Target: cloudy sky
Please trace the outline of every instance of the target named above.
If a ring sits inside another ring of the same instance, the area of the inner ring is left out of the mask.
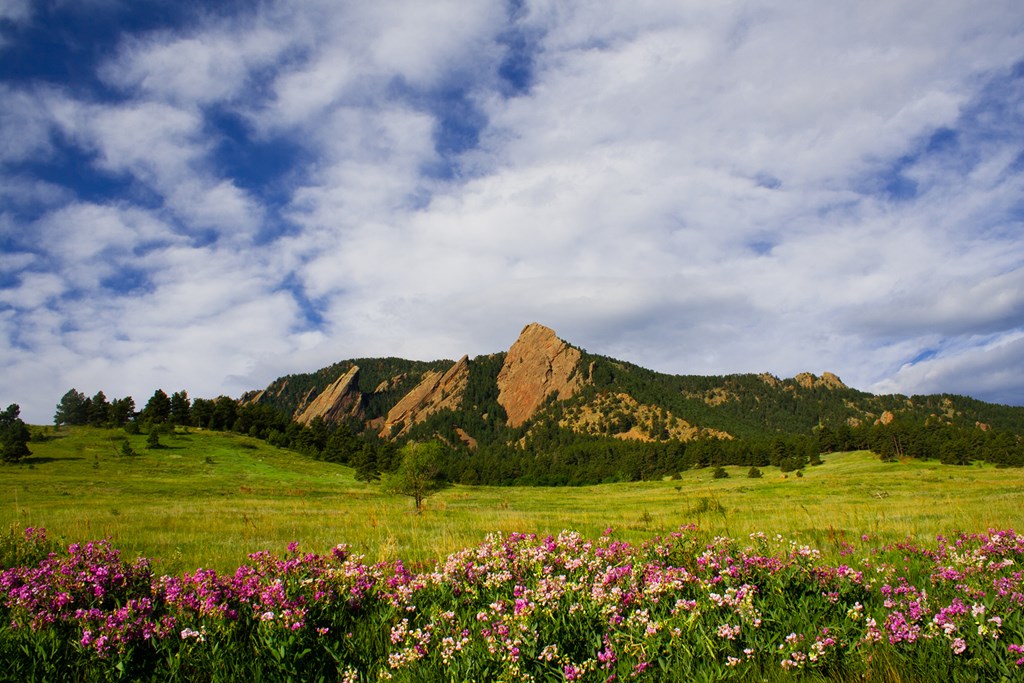
[[[55,404],[68,388],[144,402],[156,387],[208,398],[264,386],[276,377],[355,357],[453,358],[505,350],[527,322],[542,322],[579,347],[666,372],[688,374],[834,372],[853,387],[881,393],[954,392],[1024,406],[1024,7],[1019,0],[700,1],[443,0],[168,2],[164,0],[0,0],[0,404],[18,403],[29,422],[51,423]]]

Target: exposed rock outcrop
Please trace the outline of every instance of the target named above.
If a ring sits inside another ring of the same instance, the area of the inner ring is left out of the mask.
[[[532,323],[524,328],[519,337],[509,350],[497,378],[499,393],[497,401],[505,410],[509,427],[518,427],[531,417],[550,395],[555,394],[560,401],[570,398],[581,388],[582,380],[577,371],[582,353],[557,337],[553,330],[537,323]]]
[[[476,451],[478,447],[478,441],[460,427],[456,427],[455,432],[464,443],[468,446],[471,451]]]
[[[240,405],[254,405],[263,402],[266,398],[272,394],[275,398],[280,397],[287,388],[289,383],[287,379],[272,382],[267,388],[260,390],[247,392],[243,394],[239,400]]]
[[[390,390],[401,382],[406,378],[406,373],[401,374],[384,380],[375,388],[373,393],[381,393]]]
[[[404,433],[413,425],[424,421],[431,415],[445,409],[457,410],[461,404],[469,376],[468,356],[464,356],[444,373],[433,371],[427,372],[418,385],[390,409],[379,433],[383,437],[398,436]]]
[[[318,394],[311,390],[296,413],[295,420],[303,424],[308,424],[316,417],[321,417],[328,422],[335,422],[348,417],[361,416],[362,412],[361,395],[358,388],[358,378],[359,368],[353,365],[350,369],[322,392]]]
[[[737,393],[730,391],[724,387],[718,387],[704,392],[691,392],[684,394],[689,398],[695,398],[701,400],[709,406],[714,407],[733,401],[739,401],[740,397]]]
[[[807,389],[822,387],[828,389],[847,389],[848,387],[835,374],[828,372],[824,372],[820,378],[811,373],[805,372],[796,375],[793,379],[800,386]]]
[[[669,439],[690,441],[701,438],[732,439],[731,435],[723,431],[697,427],[685,420],[677,417],[670,411],[654,405],[641,404],[628,394],[621,393],[602,393],[586,404],[569,407],[559,425],[578,433],[597,435],[605,434],[616,438],[646,441],[663,441]]]

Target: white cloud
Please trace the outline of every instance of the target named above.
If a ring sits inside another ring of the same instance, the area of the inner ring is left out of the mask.
[[[58,118],[65,132],[79,139],[84,147],[95,149],[99,156],[98,165],[106,171],[131,173],[146,182],[156,185],[173,184],[191,175],[191,168],[203,151],[203,143],[200,137],[201,120],[196,112],[168,105],[148,102],[133,103],[124,106],[110,105],[84,105],[74,100],[65,100],[56,104],[59,109]]]
[[[262,223],[263,211],[259,202],[231,180],[216,178],[210,156],[214,141],[205,135],[201,114],[195,110],[149,101],[119,105],[83,103],[60,95],[54,95],[49,102],[55,119],[63,132],[96,155],[96,167],[105,172],[130,177],[159,193],[165,205],[178,215],[187,233],[209,228],[244,242],[248,235],[256,232]]]
[[[16,308],[34,309],[42,306],[65,292],[66,288],[63,279],[54,274],[48,273],[27,271],[22,273],[16,286],[0,290],[0,303]]]
[[[975,395],[983,393],[993,401],[1018,405],[1024,402],[1024,392],[1020,386],[1018,369],[1024,364],[1024,332],[1018,331],[987,341],[981,340],[975,344],[953,349],[926,360],[903,365],[893,376],[875,384],[869,389],[879,393],[906,393],[909,386],[916,393],[949,393]]]
[[[38,115],[42,105],[39,98],[33,91],[13,87],[0,83],[0,98],[5,103],[0,109],[0,163],[17,162],[48,157],[51,151],[51,124],[46,118]]]
[[[270,66],[288,46],[289,40],[284,32],[259,24],[229,22],[224,26],[214,26],[187,36],[164,32],[126,41],[116,56],[101,67],[100,74],[111,84],[124,89],[136,89],[145,95],[181,105],[190,105],[233,100],[244,95],[247,88],[252,87],[250,80],[252,72]]]
[[[1024,316],[1024,247],[1019,237],[1022,139],[1015,121],[992,121],[1020,108],[1013,92],[992,86],[1021,60],[1021,15],[1015,3],[868,2],[859,4],[643,2],[625,5],[529,1],[510,24],[505,3],[266,3],[243,17],[210,16],[194,26],[126,38],[99,72],[120,100],[86,99],[59,88],[6,87],[0,162],[51,156],[54,130],[95,159],[93,171],[133,186],[116,200],[73,200],[35,178],[41,219],[4,212],[4,229],[39,228],[31,261],[8,260],[19,284],[2,295],[25,302],[3,322],[12,363],[31,363],[23,347],[46,353],[44,387],[57,397],[72,381],[118,394],[180,384],[198,396],[265,384],[273,371],[302,371],[359,354],[449,357],[504,349],[526,321],[539,320],[586,348],[671,372],[834,371],[854,386],[909,391],[958,385],[1007,395],[1015,389],[993,369],[1013,359]],[[220,164],[217,114],[236,117],[258,144],[301,148],[302,165],[286,170],[271,199]],[[514,29],[535,41],[528,88],[510,97],[498,80],[503,34]],[[478,107],[479,144],[460,155],[437,148],[446,105]],[[103,282],[130,266],[144,285],[131,294],[105,292]],[[324,323],[311,325],[283,284],[286,280],[316,307]],[[952,151],[932,153],[926,143],[940,127],[956,131]],[[898,176],[917,185],[904,196],[887,196],[884,187]],[[907,364],[924,349],[938,349],[933,359]],[[284,235],[261,245],[251,238],[261,232]],[[73,303],[61,300],[71,290],[91,293]]]
[[[42,207],[43,208],[59,206],[73,200],[73,195],[68,189],[56,184],[31,178],[26,175],[2,175],[0,182],[0,203],[9,208]]]

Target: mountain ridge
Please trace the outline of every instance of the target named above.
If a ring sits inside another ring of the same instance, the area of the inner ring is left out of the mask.
[[[775,434],[808,434],[824,425],[836,428],[875,424],[899,418],[984,429],[995,428],[1024,434],[1024,408],[1002,406],[950,394],[922,396],[876,395],[848,387],[836,374],[803,372],[785,380],[769,373],[712,376],[663,374],[631,363],[590,353],[558,337],[553,329],[535,322],[525,326],[509,350],[460,360],[415,361],[391,358],[345,360],[314,372],[279,378],[262,390],[246,393],[241,402],[270,405],[306,425],[318,418],[328,423],[346,422],[358,433],[375,433],[384,440],[439,437],[458,443],[517,441],[543,423],[572,433],[646,441],[684,441],[742,438]]]

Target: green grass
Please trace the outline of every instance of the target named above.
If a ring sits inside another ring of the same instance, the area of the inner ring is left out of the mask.
[[[45,442],[32,443],[33,456],[21,464],[0,467],[0,526],[43,526],[53,535],[73,542],[107,537],[128,555],[139,554],[155,559],[157,572],[172,573],[204,567],[230,571],[257,549],[279,550],[294,539],[306,550],[323,552],[340,542],[349,543],[370,561],[400,558],[414,562],[432,560],[477,543],[492,531],[554,533],[570,528],[594,537],[610,526],[625,540],[646,539],[692,522],[721,535],[741,536],[757,531],[805,540],[827,551],[868,533],[881,540],[933,539],[936,534],[1024,526],[1024,490],[1021,472],[985,466],[953,467],[931,462],[884,463],[866,452],[827,455],[824,465],[806,470],[802,478],[767,467],[761,479],[747,479],[746,468],[727,467],[730,478],[713,480],[710,469],[685,472],[679,480],[565,488],[451,487],[427,499],[424,514],[414,515],[412,499],[384,494],[378,485],[355,481],[351,468],[323,463],[237,435],[193,430],[160,437],[165,448],[146,450],[146,436],[88,428],[64,428]],[[137,457],[120,456],[122,439],[129,438]]]

